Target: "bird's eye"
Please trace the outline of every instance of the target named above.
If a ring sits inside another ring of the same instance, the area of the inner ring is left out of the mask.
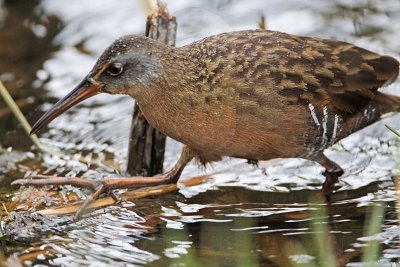
[[[123,70],[123,65],[120,63],[113,63],[108,67],[107,72],[112,76],[117,76],[121,74]]]

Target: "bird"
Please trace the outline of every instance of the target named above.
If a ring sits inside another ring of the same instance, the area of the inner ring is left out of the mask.
[[[264,30],[246,30],[217,34],[180,47],[172,47],[144,36],[129,35],[118,38],[103,52],[88,75],[67,95],[59,101],[39,119],[33,127],[31,133],[36,133],[51,121],[71,107],[88,98],[101,93],[110,94],[125,94],[134,98],[149,123],[166,135],[184,144],[180,157],[174,166],[163,174],[152,177],[116,177],[95,181],[82,178],[53,177],[40,179],[18,179],[13,184],[41,186],[46,185],[71,185],[90,188],[95,192],[86,199],[77,213],[79,217],[89,203],[104,193],[117,189],[130,188],[176,183],[186,165],[194,159],[202,165],[218,161],[225,157],[243,158],[253,162],[278,158],[301,158],[317,162],[325,168],[322,190],[327,196],[333,191],[334,185],[344,172],[342,168],[324,155],[324,150],[349,135],[379,120],[383,114],[400,111],[400,97],[377,91],[397,80],[399,72],[399,62],[393,57],[378,54],[344,41],[294,35],[278,31]]]

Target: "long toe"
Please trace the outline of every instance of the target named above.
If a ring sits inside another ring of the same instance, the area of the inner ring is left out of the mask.
[[[29,181],[31,180],[27,179],[18,179],[16,180],[12,182],[11,181],[11,185],[25,185],[29,184]]]
[[[62,185],[69,185],[81,188],[85,188],[96,189],[103,182],[94,180],[77,177],[71,178],[66,177],[46,176],[40,176],[36,177],[33,177],[33,179],[20,179],[16,180],[11,183],[13,185],[21,185],[42,186],[51,185],[55,186]]]

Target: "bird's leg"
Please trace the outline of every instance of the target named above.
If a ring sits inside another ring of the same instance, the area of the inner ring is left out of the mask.
[[[322,174],[325,176],[325,180],[322,186],[322,190],[328,202],[330,201],[334,186],[340,176],[344,173],[342,168],[337,164],[326,157],[323,153],[322,151],[312,158],[312,159],[322,165],[325,169],[324,173]]]
[[[179,159],[172,169],[159,176],[153,177],[126,177],[106,178],[99,181],[81,178],[79,177],[72,178],[48,176],[44,176],[40,175],[31,177],[33,179],[20,179],[11,183],[13,184],[39,186],[52,185],[70,185],[82,188],[88,188],[94,191],[92,195],[87,197],[85,201],[76,213],[76,218],[79,218],[86,207],[103,193],[107,192],[111,192],[111,196],[117,201],[118,197],[112,193],[112,190],[119,189],[136,188],[166,184],[176,183],[186,165],[192,160],[195,155],[192,149],[185,145]]]

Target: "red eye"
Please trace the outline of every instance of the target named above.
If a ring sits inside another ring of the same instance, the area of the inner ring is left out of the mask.
[[[113,63],[108,67],[107,72],[112,76],[117,76],[121,74],[123,70],[123,65],[120,63]]]

